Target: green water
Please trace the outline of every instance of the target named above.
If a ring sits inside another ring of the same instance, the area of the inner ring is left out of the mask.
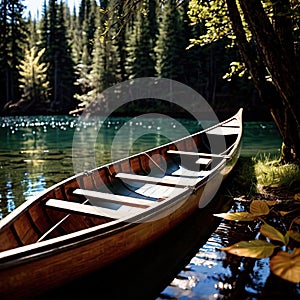
[[[0,218],[2,218],[30,197],[50,186],[74,174],[72,157],[73,137],[75,132],[83,134],[76,141],[76,145],[80,144],[80,153],[82,157],[88,157],[95,154],[95,163],[99,165],[160,145],[185,135],[185,131],[194,132],[200,129],[198,122],[193,122],[186,120],[175,121],[167,118],[147,119],[113,118],[107,122],[78,124],[78,118],[65,116],[41,116],[37,117],[0,117]],[[253,156],[265,153],[278,154],[281,143],[277,130],[272,123],[247,122],[244,126],[243,146],[241,155]],[[82,168],[90,168],[83,164]],[[95,153],[91,152],[95,148]]]

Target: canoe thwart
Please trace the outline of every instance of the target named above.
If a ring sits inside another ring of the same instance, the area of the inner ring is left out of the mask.
[[[55,199],[50,199],[46,201],[46,206],[61,209],[68,211],[80,213],[84,214],[97,216],[108,217],[114,219],[118,219],[126,217],[130,216],[129,215],[129,213],[125,211],[119,211],[112,209],[101,207],[94,206],[90,205],[86,205],[74,202]]]
[[[206,132],[207,134],[218,135],[224,135],[222,136],[231,135],[238,135],[240,132],[240,128],[238,127],[221,126],[210,130]]]
[[[212,161],[212,159],[206,158],[199,157],[201,158],[197,159],[195,163],[201,165],[208,166]]]
[[[238,120],[237,119],[233,119],[229,121],[224,123],[222,126],[223,127],[238,127],[236,128],[240,127],[240,124]]]
[[[175,171],[172,174],[172,175],[177,176],[189,177],[196,178],[202,178],[210,175],[212,171],[208,170],[195,171],[187,169],[182,166],[178,166],[180,167]]]
[[[173,176],[155,177],[143,175],[134,174],[130,173],[119,173],[115,174],[116,179],[117,178],[134,181],[139,182],[156,184],[169,185],[174,185],[180,187],[194,187],[196,183],[197,185],[197,180],[192,178],[182,178]]]
[[[74,194],[92,198],[96,199],[100,201],[104,201],[114,203],[132,206],[144,207],[148,207],[157,205],[157,202],[145,199],[141,199],[122,195],[118,195],[110,193],[106,193],[97,191],[81,189],[77,189],[73,191]]]
[[[167,153],[169,154],[186,155],[207,157],[216,158],[222,158],[227,159],[231,157],[229,155],[217,154],[209,153],[191,152],[186,151],[172,150],[168,150]]]

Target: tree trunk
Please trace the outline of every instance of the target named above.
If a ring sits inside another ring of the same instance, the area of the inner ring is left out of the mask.
[[[290,45],[289,36],[283,33],[292,29],[285,26],[291,26],[291,22],[281,20],[276,23],[278,30],[278,35],[274,30],[259,0],[239,0],[247,22],[255,40],[255,50],[247,41],[239,11],[235,0],[226,0],[230,16],[240,52],[243,59],[246,64],[255,86],[259,93],[260,97],[268,106],[281,135],[283,143],[282,159],[284,163],[292,162],[300,164],[300,132],[299,95],[298,66],[295,62],[295,56]],[[276,3],[276,11],[283,11],[287,7],[283,6],[280,10],[280,4],[289,0],[283,0]],[[265,79],[266,71],[266,67],[271,77],[274,85],[269,84]],[[283,45],[287,45],[286,49]]]

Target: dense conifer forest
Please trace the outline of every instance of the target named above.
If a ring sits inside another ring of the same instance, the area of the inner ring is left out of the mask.
[[[204,96],[214,108],[221,111],[229,107],[233,110],[244,105],[258,105],[256,94],[248,77],[232,76],[229,81],[224,78],[229,69],[231,62],[239,60],[239,51],[234,47],[224,48],[224,41],[220,41],[204,46],[191,46],[191,39],[195,39],[205,32],[202,22],[192,25],[189,15],[189,1],[181,1],[173,0],[164,2],[152,0],[139,1],[139,7],[135,13],[127,16],[121,1],[108,0],[104,1],[82,0],[78,9],[68,7],[64,1],[46,0],[38,19],[33,19],[30,14],[26,16],[24,12],[26,7],[22,4],[23,0],[0,0],[0,110],[2,115],[47,114],[67,114],[72,111],[79,112],[105,89],[125,80],[142,77],[157,77],[173,79],[188,85]]]

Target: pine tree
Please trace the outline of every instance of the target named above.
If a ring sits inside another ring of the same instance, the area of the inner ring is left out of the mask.
[[[156,16],[150,13],[149,4],[149,0],[147,0],[142,3],[142,6],[135,21],[134,26],[129,35],[130,36],[127,49],[128,54],[127,61],[127,68],[128,78],[151,77],[155,75],[155,64],[154,43],[153,36],[155,36],[154,32],[152,32],[150,25],[154,22],[149,17],[155,18]]]
[[[1,98],[1,106],[10,101],[15,102],[19,100],[20,95],[18,87],[19,75],[17,67],[22,59],[24,54],[24,48],[26,48],[27,33],[26,32],[26,25],[23,17],[24,5],[22,4],[22,0],[2,0],[0,4],[0,73],[1,81],[0,85],[2,93]]]
[[[46,106],[48,99],[48,93],[49,83],[47,79],[47,65],[40,62],[41,58],[45,51],[45,49],[43,49],[38,52],[36,47],[32,47],[30,50],[26,50],[24,59],[18,68],[21,77],[20,80],[20,88],[22,91],[22,100],[26,103],[27,109],[33,105],[41,107]]]
[[[40,40],[40,36],[38,32],[38,26],[37,21],[38,20],[34,19],[32,21],[31,14],[30,12],[27,20],[28,34],[28,48],[30,49],[39,45]]]
[[[97,27],[94,38],[91,69],[85,64],[79,64],[77,69],[80,76],[76,81],[80,88],[80,93],[75,96],[81,102],[78,106],[82,109],[92,102],[97,106],[97,110],[105,111],[110,103],[102,103],[100,95],[105,89],[121,81],[120,62],[120,52],[118,37],[119,39],[117,23],[115,19],[108,19],[107,10],[112,9],[112,7],[105,7],[101,1],[100,14],[96,15],[96,23]]]
[[[81,63],[90,64],[92,60],[92,55],[94,39],[96,28],[97,4],[95,0],[82,0],[79,11],[78,23],[81,36],[81,43],[82,47],[81,51],[84,59]]]
[[[49,31],[48,33],[49,25],[49,17],[47,4],[46,0],[44,0],[44,2],[42,10],[42,18],[40,22],[39,23],[40,31],[40,35],[41,35],[39,43],[38,43],[40,51],[42,49],[46,49],[50,47],[49,42]],[[43,60],[47,60],[48,56],[46,51]]]
[[[1,92],[0,99],[0,104],[1,108],[10,100],[9,85],[9,74],[10,70],[9,65],[9,47],[8,49],[9,41],[9,27],[7,19],[8,17],[7,13],[8,11],[7,7],[8,5],[8,0],[1,0],[0,5],[0,88]]]
[[[51,93],[50,97],[51,101],[51,110],[61,113],[68,112],[68,110],[74,106],[74,80],[75,82],[74,68],[72,58],[72,53],[68,38],[67,30],[65,24],[65,10],[63,2],[59,4],[54,0],[50,0],[48,8],[45,3],[43,11],[43,18],[41,28],[42,41],[40,45],[46,49],[43,62],[47,62],[49,64],[48,73],[48,79],[50,83],[50,87]]]
[[[56,43],[57,47],[55,55],[55,63],[56,67],[55,74],[55,83],[56,81],[54,103],[53,108],[66,112],[74,106],[74,82],[75,78],[74,69],[74,65],[72,60],[72,56],[71,49],[68,39],[67,30],[65,24],[64,5],[61,0],[61,2],[58,8],[58,22],[56,27],[57,39]]]
[[[172,0],[164,2],[166,3],[162,8],[162,19],[159,28],[159,35],[156,46],[157,63],[156,66],[157,74],[161,77],[168,78],[180,81],[183,81],[183,69],[182,59],[184,51],[183,35],[182,28],[181,17],[178,8],[178,0]]]
[[[95,34],[95,43],[94,48],[92,69],[91,76],[91,80],[94,82],[98,82],[95,87],[97,91],[102,91],[107,88],[121,81],[120,70],[120,53],[119,42],[118,38],[120,38],[118,34],[119,30],[117,23],[119,23],[114,18],[110,18],[105,14],[101,14],[99,21],[100,22],[97,30]],[[112,2],[107,9],[109,10],[114,9],[110,5],[113,5],[114,0]],[[109,29],[104,35],[105,27],[106,25]]]

